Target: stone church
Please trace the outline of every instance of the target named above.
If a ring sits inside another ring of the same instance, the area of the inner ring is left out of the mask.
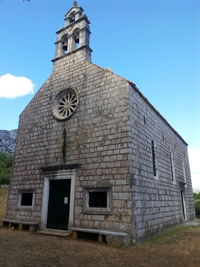
[[[68,231],[75,237],[82,233],[98,235],[99,240],[104,240],[109,243],[120,242],[127,245],[133,242],[138,242],[170,226],[176,225],[194,219],[195,215],[193,203],[192,189],[187,148],[187,144],[182,138],[144,96],[135,84],[115,74],[111,70],[102,68],[91,63],[90,32],[90,23],[82,8],[74,1],[73,7],[66,13],[64,27],[57,31],[56,54],[53,60],[53,69],[52,73],[25,109],[20,116],[13,172],[7,206],[7,214],[4,222],[14,225],[20,224],[22,228],[28,225],[37,225],[40,231]]]

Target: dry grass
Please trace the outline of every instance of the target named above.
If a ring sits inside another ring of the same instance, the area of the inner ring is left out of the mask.
[[[0,229],[0,267],[9,267],[13,266],[18,267],[74,267],[78,266],[85,267],[130,267],[134,266],[139,267],[200,267],[200,227],[186,227],[178,227],[171,230],[155,239],[145,243],[139,247],[132,246],[126,249],[120,249],[112,248],[107,245],[102,245],[89,241],[78,240],[74,241],[68,239],[45,236],[24,232]],[[7,190],[0,188],[0,218],[4,216],[4,212],[7,194]]]
[[[83,266],[92,267],[128,267],[134,266],[138,267],[142,266],[151,267],[195,267],[200,266],[200,227],[187,227],[180,230],[176,233],[159,238],[158,240],[149,242],[137,247],[132,246],[126,249],[120,249],[112,248],[106,245],[100,245],[91,241],[89,242],[78,240],[74,241],[61,238],[52,237],[39,235],[40,234],[30,234],[27,232],[23,232],[0,229],[0,266],[8,267],[12,266],[19,267],[36,267],[60,267],[64,266],[69,267]]]
[[[5,218],[6,205],[8,192],[8,189],[4,188],[0,188],[0,219]]]

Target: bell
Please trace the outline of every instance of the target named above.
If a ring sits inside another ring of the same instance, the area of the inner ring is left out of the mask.
[[[63,43],[63,44],[62,48],[63,46],[63,50],[67,51],[68,50],[68,46],[67,43]]]

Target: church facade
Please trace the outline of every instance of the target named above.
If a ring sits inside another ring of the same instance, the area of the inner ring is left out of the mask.
[[[135,84],[115,74],[108,69],[104,69],[91,63],[90,32],[89,21],[83,10],[75,1],[73,7],[65,14],[65,26],[57,32],[56,55],[53,60],[53,72],[40,89],[25,109],[20,116],[14,164],[7,207],[7,220],[11,222],[36,222],[41,230],[49,229],[64,230],[77,233],[84,232],[104,235],[107,241],[111,243],[119,241],[125,244],[129,244],[134,241],[139,241],[166,228],[195,218],[190,172],[186,142],[180,136],[142,94]]]

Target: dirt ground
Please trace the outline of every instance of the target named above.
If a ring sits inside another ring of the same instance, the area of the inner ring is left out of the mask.
[[[132,246],[125,249],[118,249],[110,247],[106,244],[99,244],[93,241],[73,240],[55,237],[45,236],[38,234],[31,234],[27,232],[13,231],[0,228],[0,267],[74,267],[78,266],[83,267],[102,267],[106,266],[113,267],[127,267],[131,266],[138,267],[142,266],[149,267],[186,267],[200,267],[200,226],[196,227],[190,227],[179,227],[169,231],[155,240],[147,242],[139,247]],[[0,188],[0,218],[4,217],[7,194],[7,190]]]
[[[69,240],[62,238],[45,236],[38,234],[31,234],[27,232],[13,231],[12,230],[0,229],[0,266],[5,267],[9,267],[13,266],[18,267],[55,267],[59,266],[74,267],[79,266],[86,267],[94,266],[100,267],[107,266],[112,267],[145,266],[149,267],[154,266],[162,267],[185,266],[191,267],[196,266],[200,267],[200,227],[183,227],[174,233],[170,233],[155,240],[137,247],[132,246],[124,249],[120,249],[112,248],[105,244],[101,245],[93,241],[75,240]]]

